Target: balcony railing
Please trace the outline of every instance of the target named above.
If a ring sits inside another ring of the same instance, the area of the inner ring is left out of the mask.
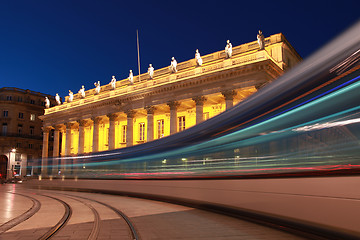
[[[43,137],[42,136],[34,135],[25,134],[11,133],[3,133],[1,134],[0,135],[2,137],[11,137],[22,138],[33,139],[38,140],[42,140]]]

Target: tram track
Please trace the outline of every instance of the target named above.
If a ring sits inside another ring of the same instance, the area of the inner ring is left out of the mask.
[[[97,210],[90,204],[84,201],[77,199],[79,198],[71,195],[66,195],[67,197],[75,200],[82,203],[83,204],[89,208],[92,212],[94,216],[94,220],[92,229],[87,239],[90,240],[94,240],[98,238],[100,227],[100,223],[101,221],[100,216]],[[64,195],[66,194],[62,194],[60,195]]]
[[[140,240],[139,234],[137,232],[133,224],[128,216],[117,208],[108,204],[104,202],[100,201],[90,198],[82,196],[77,196],[70,194],[65,194],[61,193],[62,196],[63,195],[73,199],[75,199],[83,203],[89,207],[93,212],[96,217],[95,218],[95,222],[94,226],[99,226],[99,222],[101,221],[98,213],[95,208],[93,208],[90,204],[75,198],[85,199],[85,200],[94,202],[104,206],[109,209],[110,209],[114,212],[121,218],[125,221],[130,230],[131,238],[134,240]],[[91,240],[97,238],[92,238],[98,235],[96,234],[91,234],[88,239]],[[99,231],[99,229],[96,230]],[[60,193],[56,193],[59,194],[60,194]]]
[[[64,201],[58,198],[56,198],[52,196],[41,194],[36,194],[39,195],[44,196],[55,200],[59,202],[64,206],[65,210],[65,212],[62,217],[55,226],[51,227],[44,235],[39,238],[39,240],[45,240],[50,239],[63,228],[64,228],[70,219],[72,214],[72,209],[70,205]]]
[[[3,239],[1,235],[11,229],[27,220],[31,220],[30,218],[40,211],[41,207],[41,201],[29,195],[39,196],[51,199],[61,204],[64,208],[64,212],[56,224],[51,227],[44,233],[39,236],[33,235],[33,239],[44,240],[52,239],[56,236],[61,238],[61,234],[66,234],[71,231],[70,229],[66,230],[68,224],[73,214],[73,210],[71,204],[67,199],[79,202],[91,210],[94,217],[91,230],[86,238],[88,240],[93,240],[98,239],[101,226],[101,218],[99,212],[96,208],[93,203],[101,205],[113,212],[122,220],[127,224],[129,239],[137,240],[141,239],[129,217],[124,213],[115,207],[104,202],[87,197],[70,194],[58,193],[60,192],[35,193],[21,194],[19,193],[7,192],[11,194],[16,194],[27,198],[32,201],[32,206],[24,213],[6,222],[0,226],[0,239]],[[12,236],[4,236],[4,239],[10,237]]]
[[[8,221],[0,226],[0,236],[7,231],[19,224],[30,218],[41,209],[41,205],[40,201],[35,198],[31,197],[27,195],[18,193],[9,192],[7,193],[19,195],[27,198],[31,200],[33,204],[27,211],[20,215]]]

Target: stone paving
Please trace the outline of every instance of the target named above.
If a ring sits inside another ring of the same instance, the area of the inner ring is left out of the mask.
[[[234,218],[197,209],[161,202],[120,196],[84,193],[72,192],[61,192],[27,189],[20,184],[6,184],[0,186],[0,225],[24,213],[32,206],[32,202],[28,198],[8,192],[27,194],[41,201],[41,209],[29,219],[0,235],[0,240],[29,240],[37,239],[41,236],[61,218],[65,210],[63,206],[55,200],[42,195],[51,195],[69,203],[73,210],[70,220],[67,225],[51,238],[60,240],[87,239],[94,225],[95,218],[92,212],[85,204],[89,204],[98,212],[100,219],[98,235],[96,239],[131,239],[130,231],[124,220],[119,218],[112,210],[96,202],[87,200],[77,201],[76,196],[87,197],[113,206],[125,213],[130,219],[142,240],[169,239],[235,239],[277,239],[304,239],[287,233]],[[72,194],[73,198],[63,194]]]

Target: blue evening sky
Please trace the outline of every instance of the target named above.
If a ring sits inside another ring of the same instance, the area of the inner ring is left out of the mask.
[[[257,32],[260,28],[266,37],[281,31],[301,56],[305,58],[333,38],[348,28],[359,19],[360,1],[345,0],[341,1],[281,1],[239,1],[226,0],[222,1],[196,1],[178,0],[161,1],[69,0],[0,0],[0,87],[16,87],[54,95],[58,92],[62,98],[67,95],[70,88],[75,94],[83,84],[86,89],[94,88],[93,82],[100,80],[102,85],[109,83],[113,74],[119,80],[127,78],[130,69],[137,73],[136,29],[139,29],[140,45],[141,73],[145,73],[150,62],[155,69],[168,66],[173,55],[180,62],[193,58],[197,48],[204,55],[224,49],[227,38],[235,46],[255,40]]]

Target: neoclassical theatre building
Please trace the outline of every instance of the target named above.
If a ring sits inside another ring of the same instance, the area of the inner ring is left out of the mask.
[[[285,38],[283,34],[279,33],[263,39],[263,46],[256,41],[233,47],[229,57],[224,50],[203,56],[200,63],[195,58],[177,64],[176,70],[168,67],[155,70],[152,77],[147,73],[117,82],[67,96],[64,103],[45,109],[45,114],[41,117],[44,126],[43,143],[43,165],[48,157],[49,137],[49,131],[54,129],[53,156],[64,156],[81,154],[122,148],[150,141],[167,136],[191,127],[226,110],[255,92],[261,87],[280,76],[285,71],[298,63],[302,59]]]

